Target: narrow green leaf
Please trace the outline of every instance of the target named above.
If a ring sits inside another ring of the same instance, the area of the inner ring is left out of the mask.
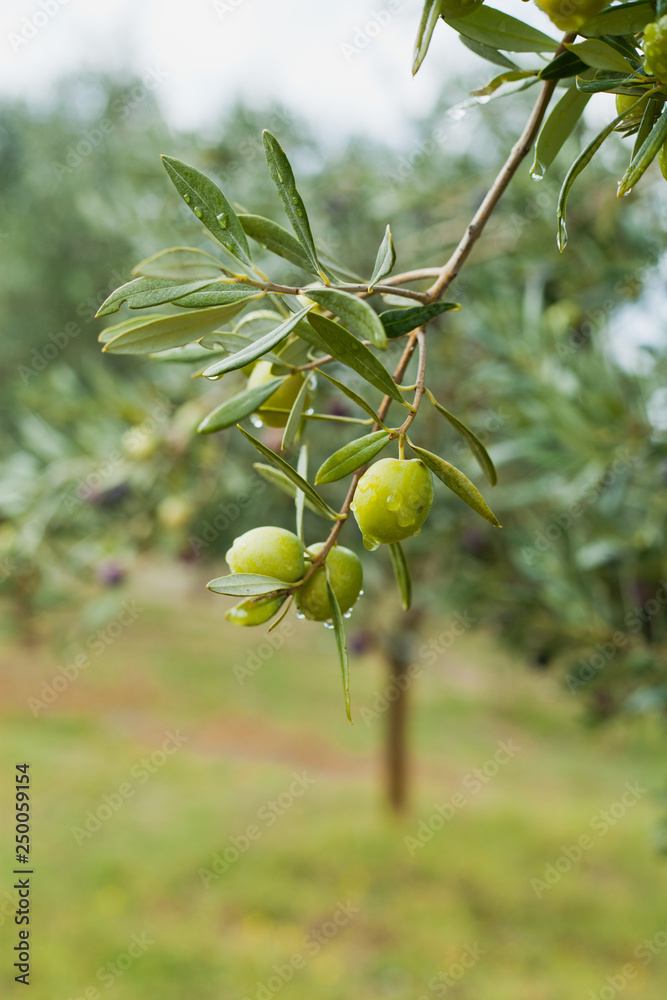
[[[215,579],[207,583],[207,588],[215,593],[230,596],[257,596],[284,590],[288,590],[294,585],[268,576],[252,574],[233,574]]]
[[[218,281],[201,290],[185,295],[172,303],[179,308],[211,308],[243,300],[247,302],[266,297],[266,293],[259,289],[255,289],[242,283]]]
[[[263,137],[266,159],[270,174],[280,196],[285,212],[310,263],[308,270],[320,275],[328,282],[319,263],[310,225],[303,200],[297,188],[293,171],[285,152],[270,131],[264,130]]]
[[[219,260],[210,254],[197,248],[183,247],[173,247],[161,251],[143,260],[133,268],[132,273],[139,276],[161,278],[170,278],[176,280],[195,280],[208,277],[213,280],[225,271]]]
[[[172,182],[183,199],[196,216],[209,231],[233,256],[247,265],[252,266],[252,260],[246,236],[233,208],[224,195],[213,181],[195,168],[173,157],[162,155],[162,162]]]
[[[412,598],[412,583],[406,558],[402,546],[398,541],[394,543],[390,543],[389,547],[393,570],[401,598],[402,609],[406,611],[410,609]]]
[[[541,179],[578,123],[589,100],[591,95],[581,93],[573,83],[555,106],[541,128],[536,145],[534,159],[530,172],[534,179]]]
[[[212,433],[230,427],[254,412],[281,384],[284,378],[274,378],[261,385],[249,388],[227,400],[211,412],[202,420],[197,429],[198,433],[203,434]]]
[[[305,496],[302,490],[295,488],[295,508],[296,530],[297,535],[302,542],[304,542],[304,532],[303,527],[305,500]],[[300,476],[307,481],[308,471],[308,446],[305,442],[300,448],[297,466],[297,471]]]
[[[307,481],[283,459],[248,432],[238,425],[238,429],[249,442],[299,489],[303,491],[304,495],[328,517],[334,520],[338,519],[338,514],[330,507]]]
[[[472,96],[479,97],[489,96],[505,83],[526,79],[537,75],[537,71],[533,70],[513,70],[502,73],[493,79],[484,87],[470,92]]]
[[[313,307],[307,306],[291,316],[276,328],[236,353],[215,363],[204,371],[204,376],[208,378],[218,377],[230,371],[236,370],[256,360],[285,340],[297,324],[309,311]]]
[[[651,131],[630,163],[619,184],[618,193],[619,197],[629,193],[651,163],[667,139],[667,110],[665,110],[656,121]]]
[[[384,394],[401,403],[405,402],[398,387],[391,376],[378,359],[360,340],[343,327],[331,320],[312,313],[308,318],[309,322],[327,345],[330,353],[337,360],[351,368],[364,379]]]
[[[493,64],[512,69],[517,69],[520,67],[497,49],[463,36],[459,36],[459,40],[468,48],[478,56]]]
[[[541,32],[512,17],[484,4],[463,18],[456,19],[445,17],[446,22],[462,35],[491,48],[514,52],[539,52],[556,51],[558,42]]]
[[[151,307],[181,300],[178,304],[182,305],[185,301],[184,297],[189,296],[205,288],[211,288],[212,284],[211,279],[202,279],[186,282],[166,278],[138,277],[115,289],[95,313],[97,318],[117,312],[125,301],[131,309],[139,309]],[[215,282],[215,291],[223,293],[218,296],[218,301],[202,302],[201,305],[219,305],[249,297],[245,289],[240,297],[237,286],[230,286],[223,282]]]
[[[632,155],[632,161],[636,157],[643,144],[648,137],[663,108],[662,102],[650,99],[646,105],[637,134]]]
[[[579,34],[588,37],[603,35],[634,35],[643,30],[645,26],[656,18],[656,14],[653,4],[644,0],[630,0],[619,5],[607,8],[588,20],[578,28]]]
[[[432,453],[415,445],[408,439],[409,446],[424,463],[444,484],[481,516],[495,526],[501,527],[497,519],[476,487],[467,476],[454,466]]]
[[[558,80],[572,77],[587,70],[587,64],[582,61],[578,56],[573,53],[568,51],[563,51],[544,67],[540,71],[538,75],[540,79],[544,81],[551,80]]]
[[[412,72],[414,76],[418,71],[427,53],[430,44],[434,29],[440,15],[441,0],[425,0],[414,48]]]
[[[106,343],[112,340],[126,330],[133,330],[139,325],[143,325],[149,322],[165,319],[164,314],[158,313],[152,315],[139,318],[135,316],[118,324],[103,329],[98,336],[98,342],[102,343]]]
[[[346,444],[327,458],[318,471],[315,478],[315,484],[331,483],[340,479],[364,465],[384,449],[389,440],[389,431],[380,430],[371,433]]]
[[[327,591],[332,621],[341,668],[347,718],[352,724],[350,698],[349,675],[349,664],[345,632],[343,619],[336,596],[330,581],[329,570],[325,559],[325,566]]]
[[[241,311],[254,295],[226,306],[170,316],[137,318],[129,323],[122,323],[106,332],[111,338],[105,341],[103,351],[121,354],[138,354],[155,352],[180,346],[197,340],[216,329]]]
[[[336,315],[347,325],[356,331],[362,339],[369,340],[376,348],[385,349],[387,345],[386,333],[378,315],[367,302],[349,293],[333,288],[310,288],[306,290],[307,296],[315,302]]]
[[[271,220],[253,214],[241,214],[239,220],[246,234],[253,239],[263,248],[277,255],[309,273],[319,274],[318,270],[298,240],[284,228]]]
[[[285,426],[281,446],[281,450],[286,450],[291,447],[297,436],[301,423],[310,386],[310,374],[307,374],[302,383],[292,406]]]
[[[633,68],[630,62],[615,49],[600,39],[596,38],[576,43],[568,43],[565,47],[579,58],[588,66],[593,68],[628,73],[633,73]]]
[[[358,394],[343,383],[327,373],[320,367],[315,370],[335,386],[352,401],[372,417],[376,423],[380,424],[380,418],[374,409]]]
[[[497,474],[492,461],[485,447],[479,438],[470,428],[451,413],[435,399],[431,392],[427,388],[426,393],[432,404],[452,425],[466,441],[471,449],[491,486],[497,485]]]
[[[198,343],[191,343],[181,347],[173,348],[149,356],[159,362],[178,363],[187,363],[194,364],[204,362],[208,362],[213,358],[220,356],[224,352],[221,350],[215,350],[204,347]]]
[[[372,293],[374,286],[391,273],[396,261],[396,255],[391,232],[389,224],[387,225],[384,237],[379,248],[372,276],[369,283],[368,288],[369,293]]]
[[[294,483],[275,467],[271,465],[265,465],[261,463],[253,463],[253,468],[268,482],[296,501],[299,495],[303,497],[304,495],[301,490],[298,490]],[[325,514],[321,508],[314,504],[306,497],[304,499],[304,505],[314,513],[327,520],[333,520],[330,514]]]
[[[461,309],[459,304],[447,302],[437,302],[425,305],[388,310],[380,314],[380,318],[388,338],[393,339],[409,333],[447,311]]]

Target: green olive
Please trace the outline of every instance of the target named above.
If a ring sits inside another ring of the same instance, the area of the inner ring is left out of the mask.
[[[357,555],[349,549],[335,545],[326,556],[325,564],[328,568],[331,585],[342,613],[349,611],[359,597],[363,581],[362,567]],[[326,571],[324,566],[319,566],[305,584],[296,591],[296,606],[298,611],[310,620],[325,621],[331,618],[331,610],[326,583]],[[317,556],[323,547],[323,543],[317,543],[307,549],[312,556]]]
[[[258,408],[257,412],[266,426],[278,428],[285,427],[289,414],[304,380],[303,374],[299,373],[288,376],[285,380],[267,400]],[[265,361],[259,361],[255,365],[248,380],[248,388],[253,388],[264,384],[276,376],[272,374],[272,363]],[[272,409],[280,409],[288,412],[282,413],[265,412]]]
[[[286,595],[272,596],[263,595],[259,597],[249,598],[241,602],[226,612],[225,618],[232,623],[239,626],[256,626],[266,622],[275,615],[286,599]]]
[[[304,552],[303,545],[297,536],[288,530],[271,526],[255,528],[236,538],[231,548],[226,555],[226,560],[232,572],[263,575],[291,583],[301,579],[305,572]]]
[[[537,5],[551,20],[560,30],[570,32],[577,31],[585,22],[600,12],[606,5],[606,0],[535,0]]]
[[[351,507],[363,536],[365,547],[373,549],[380,544],[397,542],[419,532],[429,512],[433,498],[433,487],[430,470],[419,460],[381,459],[370,467],[358,483]]]
[[[643,45],[645,57],[644,62],[644,67],[647,74],[655,77],[662,81],[667,81],[667,14],[655,21],[650,23],[645,27]]]

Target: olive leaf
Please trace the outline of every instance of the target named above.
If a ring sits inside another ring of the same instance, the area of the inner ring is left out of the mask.
[[[495,49],[514,52],[543,52],[557,50],[558,42],[548,36],[517,19],[498,10],[482,5],[463,18],[456,19],[443,16],[447,23],[463,36]]]
[[[566,43],[565,47],[583,61],[586,65],[596,69],[608,70],[627,73],[633,73],[633,67],[629,61],[614,48],[601,39],[594,38],[575,43]]]
[[[300,495],[304,498],[304,506],[316,514],[325,519],[329,520],[333,519],[330,514],[326,513],[319,507],[311,502],[295,485],[289,478],[272,465],[265,465],[261,463],[253,463],[253,468],[268,482],[296,501]]]
[[[636,157],[643,144],[650,134],[652,129],[660,114],[663,106],[660,101],[649,99],[646,104],[639,128],[637,133],[632,155],[632,161]]]
[[[454,466],[432,453],[415,445],[408,439],[409,446],[423,462],[447,487],[455,493],[474,510],[494,526],[501,527],[496,517],[488,506],[480,492],[467,476]]]
[[[414,48],[412,72],[414,76],[418,71],[427,53],[430,44],[434,29],[440,15],[441,4],[441,0],[425,0]]]
[[[471,96],[478,97],[482,97],[489,96],[506,83],[513,82],[526,79],[537,75],[537,71],[533,70],[518,70],[518,69],[505,72],[495,77],[485,87],[471,91]]]
[[[203,372],[204,376],[208,378],[216,378],[230,371],[236,370],[258,359],[286,339],[290,333],[303,317],[308,313],[312,306],[307,306],[292,315],[276,328],[229,357],[224,358],[212,365]]]
[[[389,373],[374,354],[356,337],[343,327],[331,320],[312,313],[307,319],[327,347],[331,355],[337,360],[351,368],[369,383],[386,395],[406,405],[398,387]]]
[[[665,110],[656,121],[647,137],[631,161],[619,184],[618,191],[619,197],[630,192],[657,154],[667,139],[667,110]]]
[[[389,440],[389,432],[384,429],[371,433],[346,444],[327,458],[318,471],[315,478],[315,485],[333,482],[339,480],[367,463],[385,447]]]
[[[391,309],[381,313],[379,317],[388,338],[393,339],[409,333],[445,312],[462,308],[459,304],[448,302],[438,302],[429,304],[412,307]]]
[[[262,247],[309,273],[319,274],[318,269],[313,261],[303,248],[301,243],[294,236],[281,226],[273,221],[253,214],[240,214],[239,220],[246,234],[253,239]]]
[[[396,261],[396,254],[391,233],[390,226],[387,225],[384,237],[378,251],[373,273],[368,286],[368,292],[372,293],[374,286],[391,273]]]
[[[363,300],[347,292],[331,288],[310,288],[305,291],[309,298],[337,316],[347,325],[357,332],[362,339],[368,340],[375,346],[381,349],[385,349],[387,345],[386,333],[378,314]]]
[[[540,180],[578,123],[589,100],[591,95],[580,92],[574,83],[565,93],[555,106],[542,126],[536,143],[534,159],[530,172],[534,179]]]
[[[497,485],[497,474],[493,463],[484,445],[474,432],[465,424],[450,412],[436,400],[430,391],[426,388],[426,393],[432,404],[455,428],[467,442],[486,476],[491,486]]]
[[[214,593],[230,596],[257,596],[290,589],[294,585],[268,576],[254,574],[231,574],[211,581],[205,586]]]
[[[104,331],[104,344],[103,351],[121,354],[138,354],[155,352],[181,346],[193,342],[214,331],[220,326],[243,310],[247,304],[256,295],[247,295],[232,303],[212,309],[205,309],[180,315],[143,317],[124,322]]]
[[[267,163],[271,177],[278,191],[286,214],[309,261],[308,270],[320,275],[328,284],[328,280],[318,260],[317,253],[304,202],[298,190],[291,165],[283,149],[269,130],[263,130],[263,141]]]
[[[539,71],[538,75],[539,79],[544,81],[551,80],[558,80],[571,77],[587,70],[587,64],[582,61],[576,54],[566,50],[558,55]]]
[[[405,555],[402,547],[399,542],[394,542],[389,544],[389,549],[394,573],[401,598],[402,607],[405,612],[410,609],[412,597],[412,583],[410,574]]]
[[[497,49],[465,37],[460,35],[459,40],[468,48],[477,55],[486,60],[496,65],[511,69],[517,69],[520,67]]]
[[[207,415],[201,422],[197,428],[197,432],[201,434],[212,433],[232,426],[252,413],[266,400],[273,394],[284,380],[283,377],[270,380],[258,386],[248,388],[227,400]]]
[[[373,408],[358,394],[343,383],[327,373],[322,368],[317,368],[316,371],[330,382],[352,401],[372,417],[376,423],[381,424],[380,418]]]
[[[250,443],[297,487],[316,507],[330,519],[337,520],[339,516],[322,498],[312,486],[295,470],[283,459],[239,425],[237,425],[239,430]]]
[[[247,298],[247,290],[243,289],[240,296],[238,287],[221,282],[212,283],[210,278],[201,279],[185,282],[168,278],[140,277],[129,281],[112,292],[99,308],[96,314],[97,318],[117,312],[125,301],[130,309],[142,309],[180,300],[205,288],[214,288],[218,292],[217,301],[209,303],[213,305],[221,305],[236,301],[240,298]],[[210,304],[202,302],[196,305]]]
[[[304,541],[303,523],[304,517],[305,495],[301,489],[295,489],[295,509],[296,531],[297,535],[302,542]],[[308,446],[305,442],[300,449],[297,464],[297,471],[300,476],[307,481],[308,469]]]
[[[195,168],[174,157],[163,155],[162,162],[172,182],[183,199],[188,206],[219,243],[223,246],[237,259],[248,266],[252,266],[252,259],[246,236],[236,214],[222,192],[212,180]]]
[[[192,247],[172,247],[158,252],[144,259],[132,269],[132,273],[138,276],[187,280],[195,280],[208,277],[213,280],[221,274],[224,270],[219,260],[207,252]]]
[[[345,631],[343,619],[336,596],[330,581],[329,569],[325,560],[324,566],[326,575],[327,594],[331,611],[331,616],[342,675],[346,713],[348,720],[352,724],[350,698],[349,675],[349,664]]]
[[[608,7],[599,14],[592,17],[577,29],[579,34],[588,37],[603,35],[634,35],[643,30],[646,25],[655,19],[656,13],[653,4],[644,0],[631,0],[618,6]]]
[[[310,375],[307,375],[303,380],[290,411],[288,418],[285,425],[281,446],[281,450],[285,450],[289,448],[294,441],[300,428],[310,384]]]

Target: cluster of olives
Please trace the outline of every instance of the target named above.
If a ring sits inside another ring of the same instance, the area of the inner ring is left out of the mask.
[[[325,543],[317,543],[306,548],[296,534],[279,527],[265,526],[252,529],[236,539],[225,557],[233,574],[255,574],[270,577],[294,586],[296,611],[299,615],[314,621],[326,621],[333,617],[327,587],[327,575],[341,612],[345,614],[351,610],[361,593],[363,580],[362,567],[358,556],[348,548],[336,544],[329,550],[324,561],[302,584],[307,568],[320,554]],[[431,474],[420,460],[384,459],[373,464],[359,481],[354,496],[352,508],[367,548],[374,549],[380,544],[397,542],[418,533],[431,507],[433,496]],[[227,619],[238,626],[261,625],[275,615],[286,599],[286,592],[247,598],[226,613]]]

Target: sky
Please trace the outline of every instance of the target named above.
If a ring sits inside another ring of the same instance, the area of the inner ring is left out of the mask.
[[[416,78],[411,78],[411,54],[423,0],[259,0],[25,0],[12,0],[0,9],[0,96],[20,96],[34,102],[48,102],[56,78],[82,70],[132,71],[159,80],[154,93],[174,128],[205,128],[240,95],[259,108],[274,101],[307,118],[323,138],[365,134],[391,144],[400,143],[411,121],[428,113],[446,80],[472,64],[482,84],[495,74],[494,68],[473,56],[443,22],[437,26],[430,54]],[[506,0],[496,4],[550,32],[550,22],[530,3]]]

